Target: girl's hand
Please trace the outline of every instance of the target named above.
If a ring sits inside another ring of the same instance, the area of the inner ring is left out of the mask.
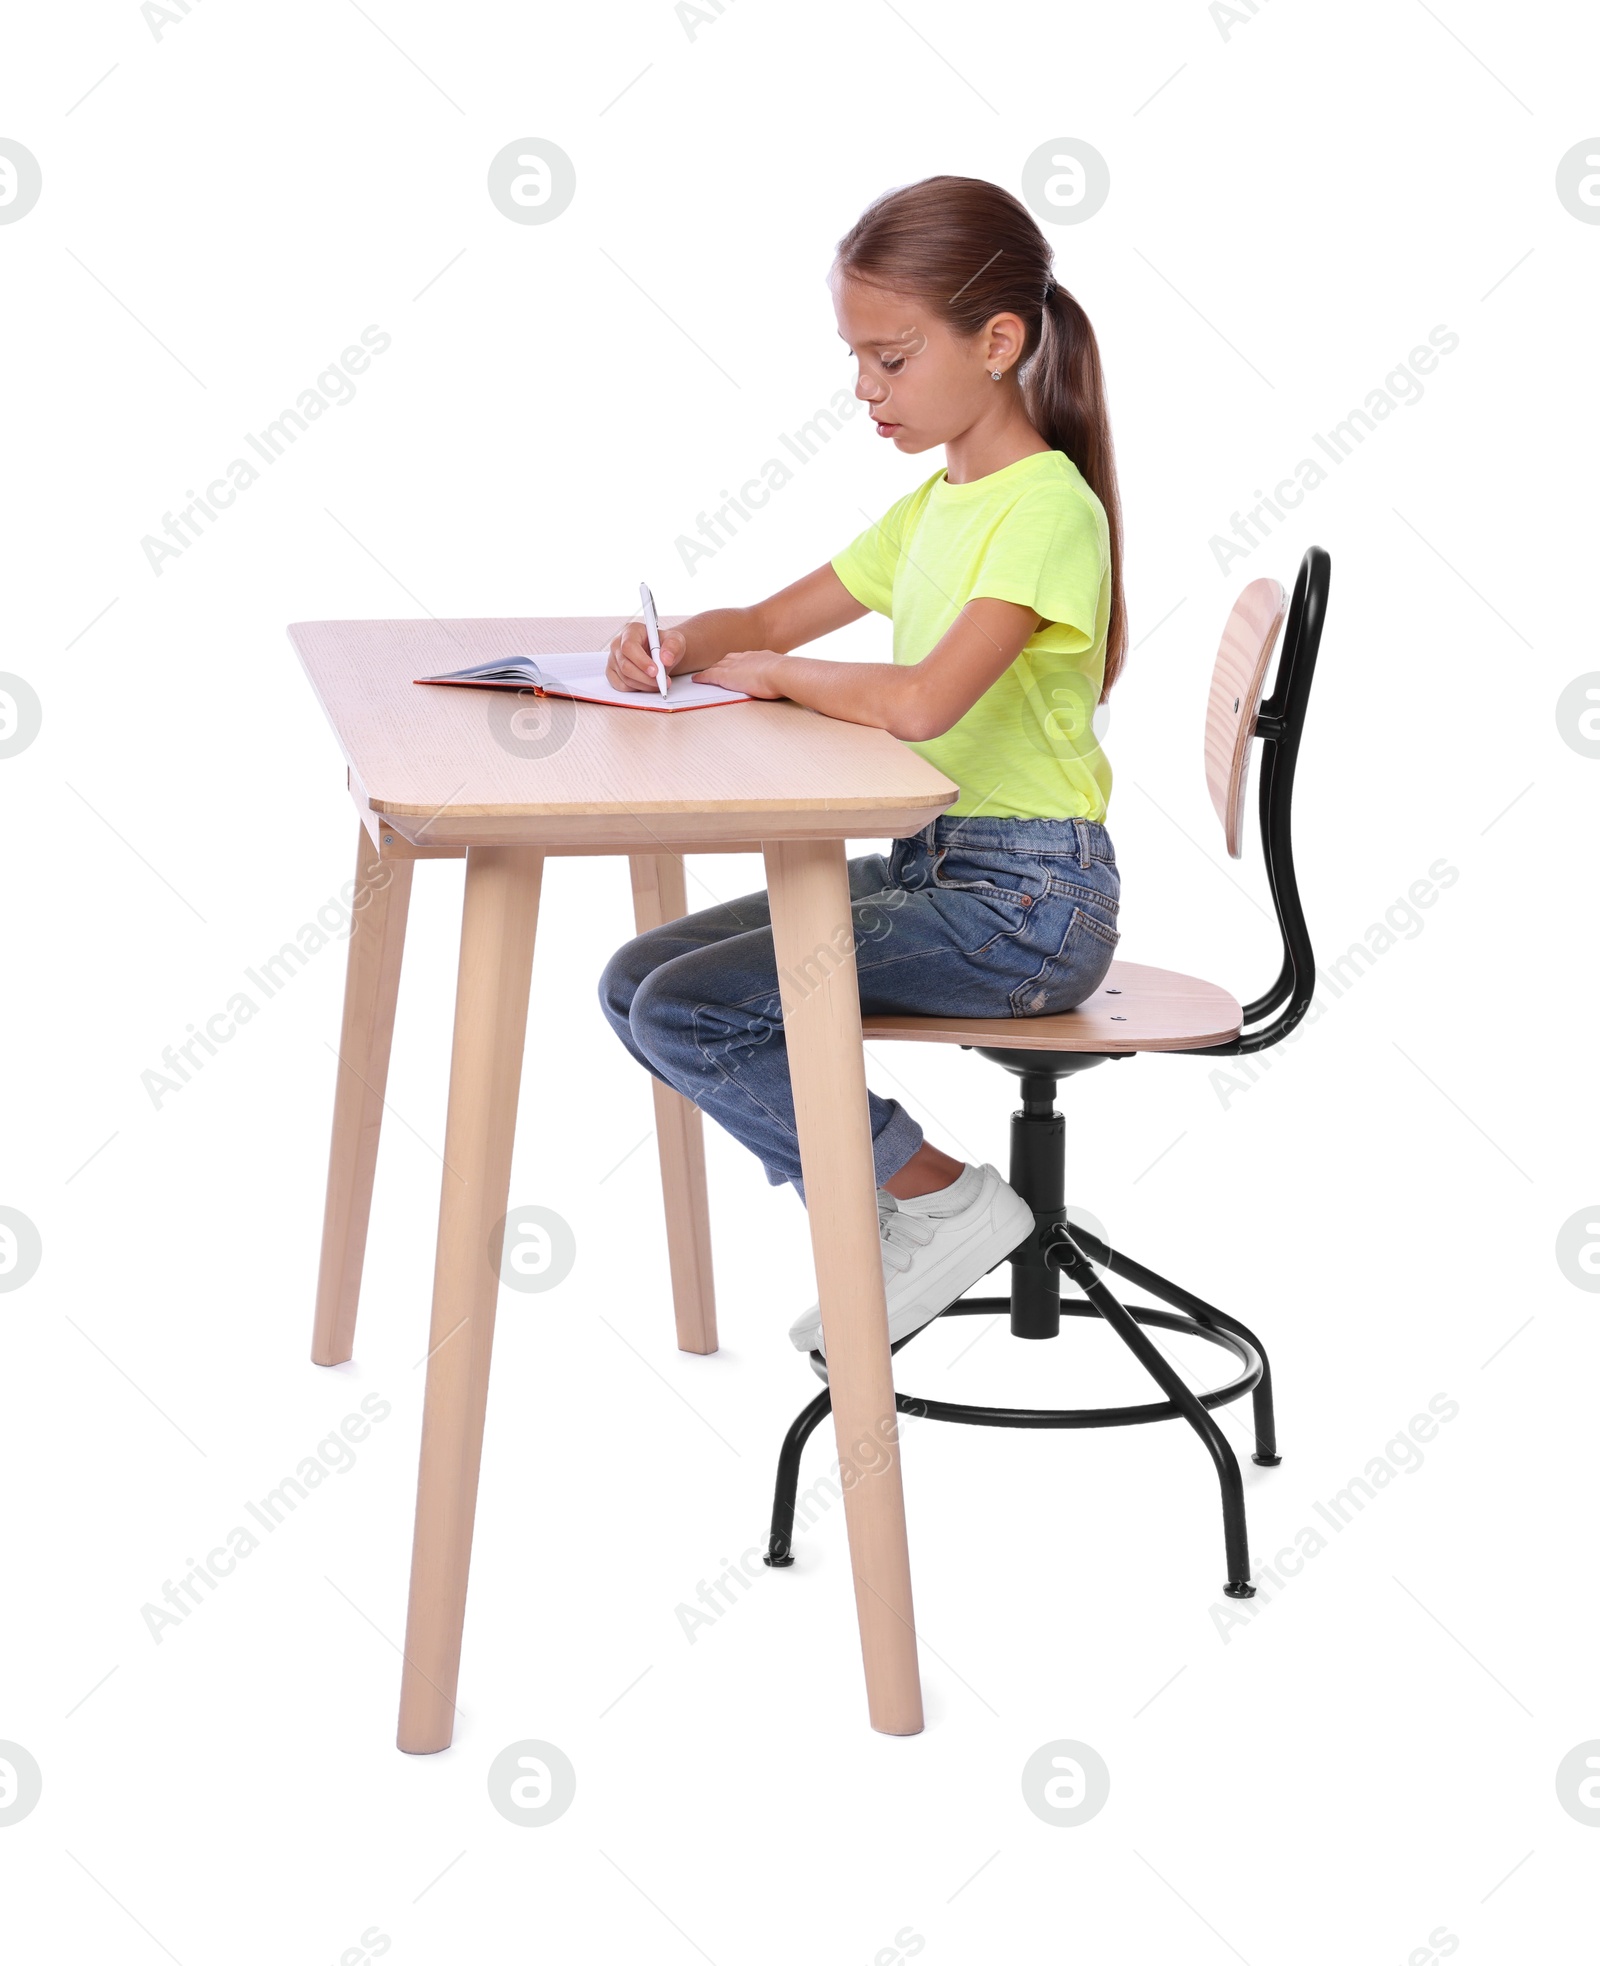
[[[614,689],[655,692],[659,689],[656,665],[650,653],[646,631],[642,622],[631,622],[612,639],[609,645],[606,678]],[[669,677],[679,669],[687,654],[686,639],[678,629],[665,629],[660,632],[661,658]]]
[[[785,658],[772,650],[753,650],[726,654],[715,663],[697,673],[696,680],[765,699],[781,699],[787,693],[776,679],[776,670]]]

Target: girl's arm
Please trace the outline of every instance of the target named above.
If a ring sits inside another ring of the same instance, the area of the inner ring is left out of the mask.
[[[919,663],[908,665],[847,663],[792,656],[781,639],[726,654],[701,671],[701,680],[768,698],[786,697],[832,717],[882,728],[906,741],[925,741],[944,734],[1005,673],[1041,622],[1032,608],[986,597],[969,602],[933,650]],[[827,573],[853,611],[828,625],[833,626],[863,613],[828,566],[774,599],[780,601]],[[762,614],[758,609],[718,611],[718,615],[697,617],[695,622]]]

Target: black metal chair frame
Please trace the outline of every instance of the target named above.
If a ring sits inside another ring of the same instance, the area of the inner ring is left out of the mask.
[[[969,1047],[1018,1076],[1023,1103],[1011,1119],[1009,1182],[1034,1211],[1035,1227],[1010,1255],[1011,1287],[1008,1296],[962,1297],[939,1316],[1009,1312],[1012,1335],[1038,1341],[1059,1335],[1061,1316],[1102,1319],[1148,1371],[1166,1398],[1142,1405],[1060,1410],[975,1406],[896,1393],[897,1411],[921,1418],[998,1427],[1081,1428],[1134,1425],[1184,1418],[1210,1451],[1222,1495],[1228,1597],[1252,1597],[1242,1477],[1238,1462],[1212,1413],[1251,1393],[1257,1466],[1278,1466],[1270,1366],[1260,1341],[1244,1325],[1067,1220],[1064,1164],[1065,1122],[1054,1103],[1059,1079],[1129,1053],[1075,1053]],[[1253,737],[1262,741],[1258,809],[1265,865],[1283,945],[1282,964],[1271,988],[1243,1008],[1241,1034],[1226,1043],[1176,1053],[1181,1056],[1250,1054],[1282,1041],[1305,1017],[1316,987],[1314,959],[1294,870],[1291,814],[1295,767],[1327,605],[1330,565],[1327,551],[1313,545],[1302,559],[1284,631],[1273,692],[1256,714]],[[788,1430],[779,1456],[767,1564],[779,1568],[792,1563],[795,1507],[804,1444],[831,1408],[826,1388],[803,1409]],[[1194,1392],[1144,1327],[1198,1337],[1231,1353],[1242,1368],[1232,1380],[1210,1391]],[[1124,1279],[1173,1308],[1124,1305],[1103,1282],[1101,1270]],[[826,1361],[813,1351],[812,1369],[826,1381]],[[1081,1295],[1062,1297],[1062,1274]],[[891,1347],[897,1354],[925,1325]]]

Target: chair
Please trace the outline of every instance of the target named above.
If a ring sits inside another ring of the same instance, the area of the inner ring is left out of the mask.
[[[1186,1419],[1211,1454],[1221,1489],[1228,1597],[1252,1597],[1242,1477],[1233,1451],[1212,1415],[1219,1407],[1252,1394],[1256,1465],[1278,1466],[1270,1369],[1264,1347],[1243,1324],[1066,1219],[1063,1119],[1053,1104],[1059,1079],[1141,1051],[1226,1056],[1258,1052],[1284,1039],[1304,1018],[1315,989],[1314,959],[1293,870],[1291,807],[1296,761],[1327,603],[1330,556],[1313,545],[1300,564],[1272,695],[1262,703],[1267,671],[1285,619],[1285,593],[1276,579],[1258,578],[1243,589],[1226,623],[1213,675],[1204,734],[1208,787],[1232,858],[1242,854],[1244,805],[1253,744],[1263,745],[1258,812],[1266,869],[1284,949],[1280,971],[1268,991],[1243,1007],[1226,991],[1201,979],[1116,961],[1097,994],[1070,1012],[1019,1020],[875,1015],[862,1023],[869,1039],[957,1043],[1017,1075],[1023,1103],[1011,1119],[1009,1181],[1034,1211],[1035,1228],[1009,1256],[1009,1295],[958,1298],[940,1316],[1009,1312],[1012,1336],[1037,1341],[1058,1336],[1062,1317],[1103,1319],[1148,1371],[1166,1397],[1146,1404],[1073,1410],[983,1407],[896,1393],[897,1410],[922,1418],[997,1427],[1090,1428]],[[795,1503],[803,1448],[831,1404],[826,1389],[795,1418],[780,1451],[767,1562],[776,1568],[792,1564]],[[1145,1327],[1201,1338],[1231,1354],[1241,1369],[1213,1391],[1193,1392]],[[1123,1305],[1100,1273],[1124,1279],[1171,1308]],[[813,1352],[812,1369],[826,1381],[826,1362]],[[1062,1296],[1062,1275],[1079,1294]],[[896,1353],[921,1333],[896,1342]]]

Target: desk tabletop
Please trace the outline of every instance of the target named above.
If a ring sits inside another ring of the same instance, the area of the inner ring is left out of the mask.
[[[519,619],[333,621],[292,624],[288,631],[347,760],[357,805],[418,847],[519,843],[622,851],[802,838],[903,837],[925,826],[955,800],[959,788],[907,746],[881,730],[832,719],[790,703],[754,701],[663,714],[479,689],[415,687],[414,678],[519,654],[539,655],[603,647],[629,617],[550,617]]]

